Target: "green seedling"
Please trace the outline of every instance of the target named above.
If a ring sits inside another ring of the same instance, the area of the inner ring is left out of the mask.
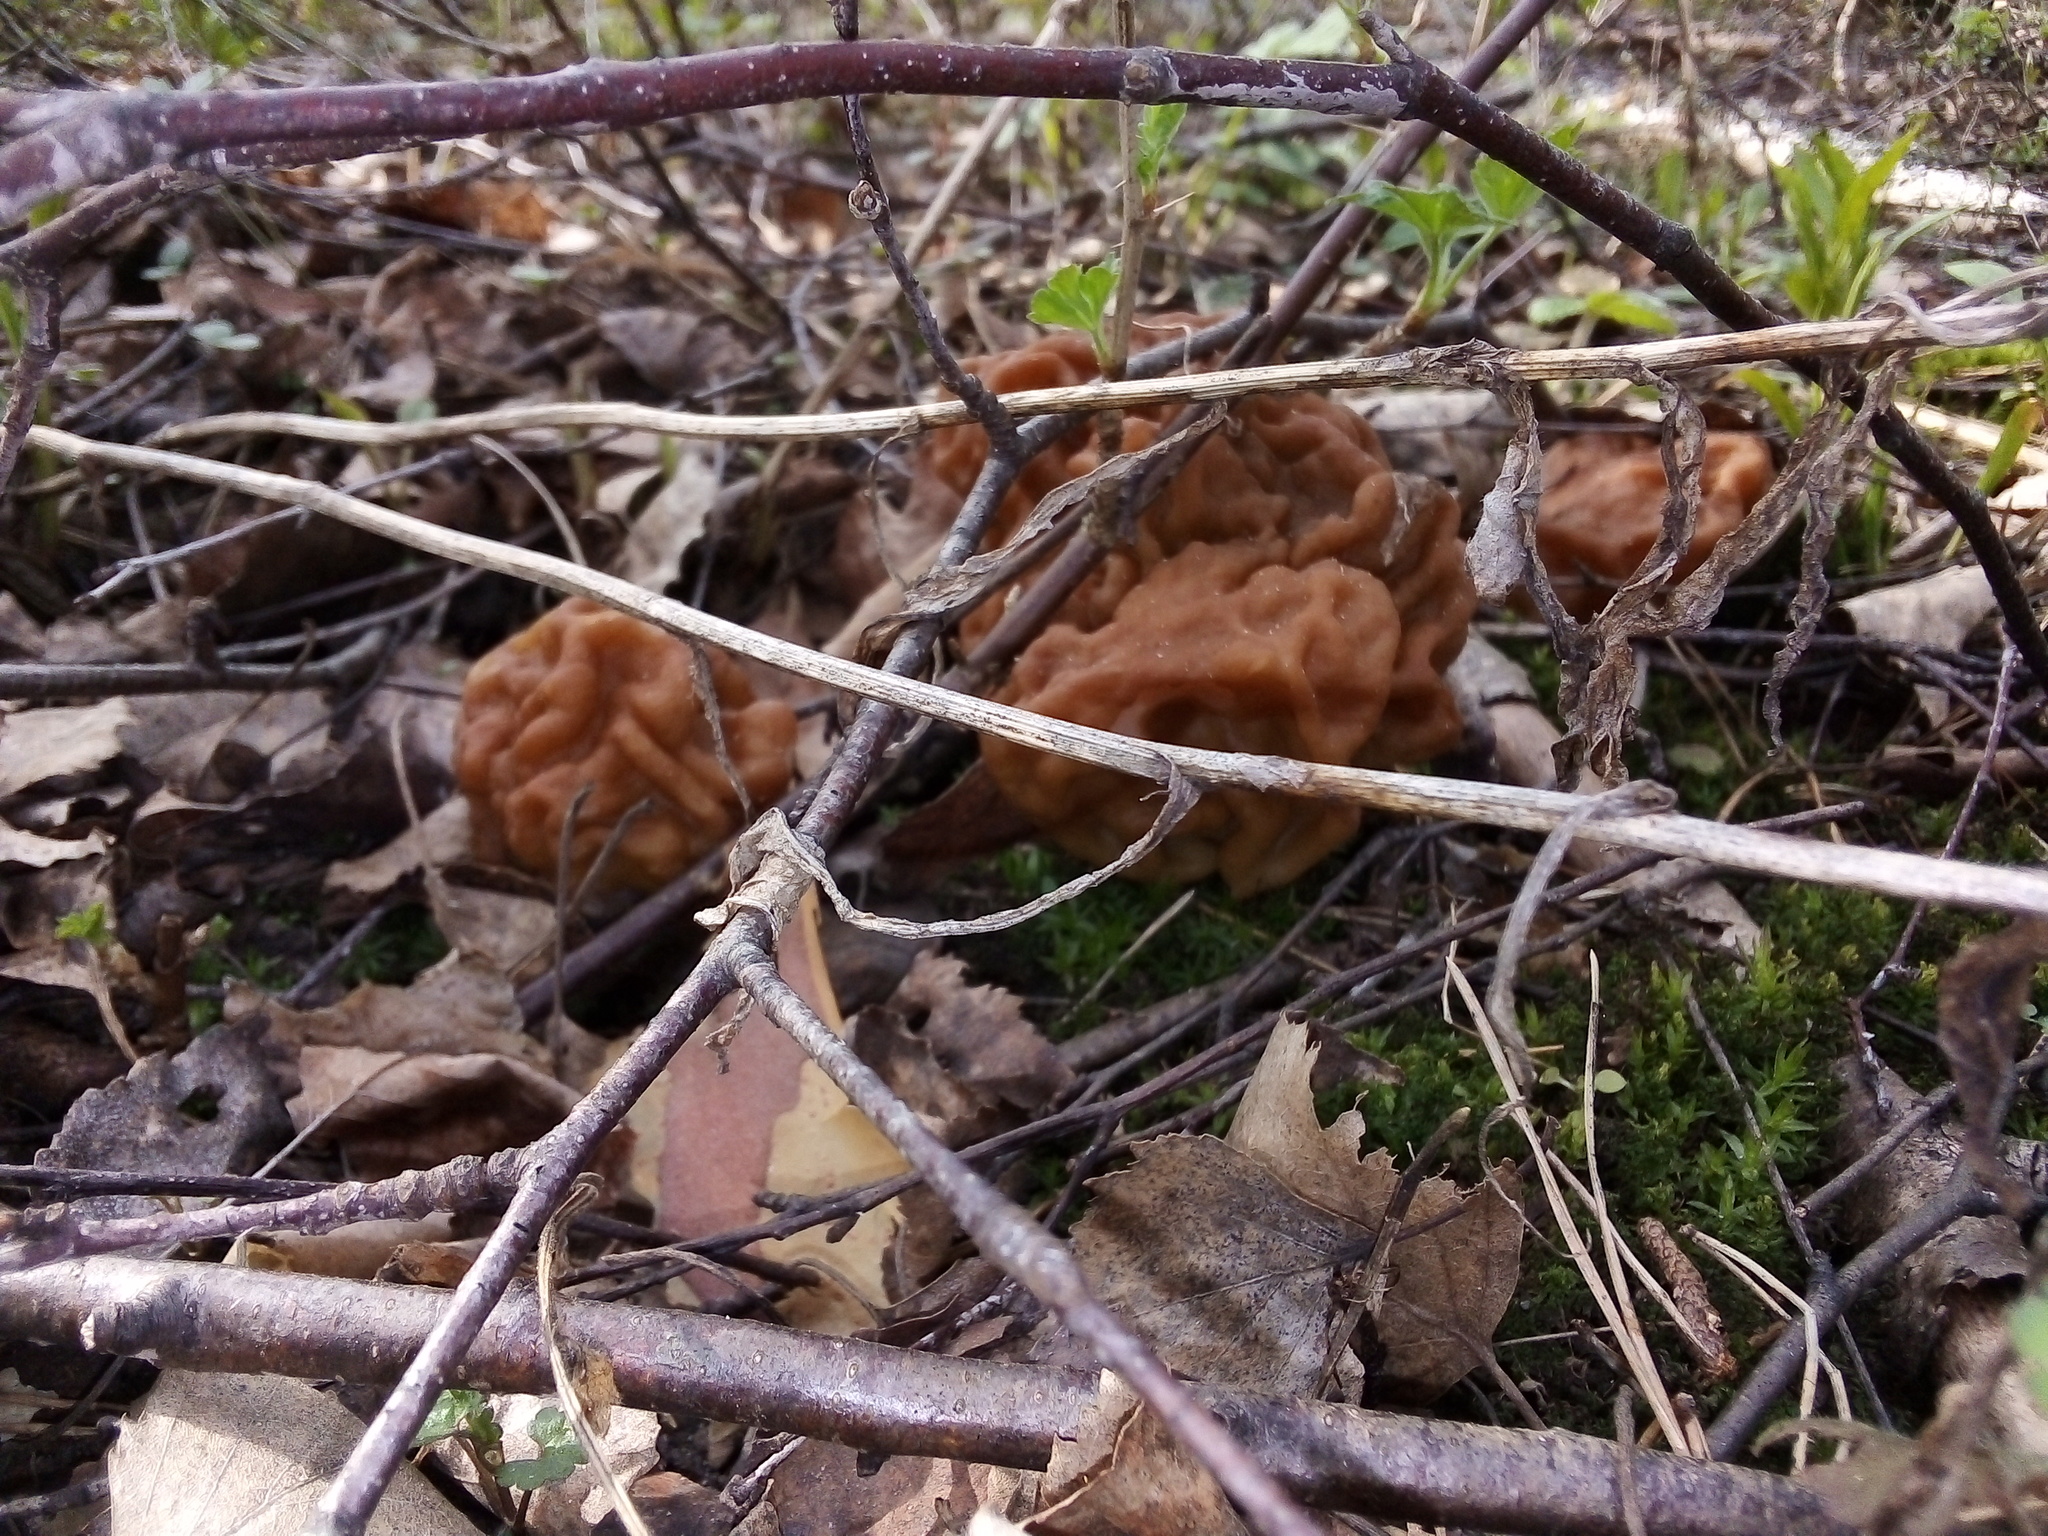
[[[1055,272],[1046,284],[1033,295],[1028,317],[1037,324],[1081,330],[1089,336],[1099,362],[1106,362],[1109,352],[1106,322],[1117,287],[1118,263],[1112,259],[1086,269],[1072,263]]]
[[[1139,120],[1136,166],[1140,184],[1149,202],[1156,189],[1166,154],[1186,114],[1186,103],[1152,104],[1145,108]]]
[[[479,1391],[451,1388],[442,1392],[413,1440],[416,1449],[448,1439],[454,1442],[475,1468],[479,1486],[501,1517],[523,1528],[526,1500],[514,1505],[507,1490],[515,1490],[530,1497],[537,1489],[564,1481],[586,1459],[572,1426],[559,1407],[550,1404],[537,1411],[527,1427],[540,1455],[508,1462],[504,1459],[503,1433],[489,1399]]]
[[[145,280],[158,282],[183,274],[189,266],[194,253],[191,241],[182,235],[172,235],[160,247],[155,264],[143,270],[141,275]]]
[[[102,902],[96,902],[86,907],[68,914],[58,920],[54,928],[54,936],[61,940],[76,940],[84,942],[96,950],[106,949],[112,942],[114,937],[106,905]]]
[[[255,350],[260,344],[259,338],[252,334],[240,332],[228,321],[215,319],[194,324],[189,333],[192,338],[211,350],[227,352],[243,352]]]
[[[2042,406],[2038,397],[2028,396],[2017,401],[2010,411],[1978,482],[1978,489],[1988,496],[2002,488],[2012,473],[2022,450],[2042,419]]]
[[[1573,337],[1572,346],[1584,346],[1595,323],[1602,321],[1668,335],[1677,332],[1677,321],[1661,302],[1650,294],[1606,290],[1580,295],[1543,295],[1531,301],[1528,312],[1530,323],[1550,328],[1570,320],[1578,320],[1578,333]]]
[[[1773,169],[1799,253],[1783,276],[1784,291],[1805,318],[1815,320],[1846,318],[1858,312],[1878,271],[1908,241],[1942,223],[1947,214],[1932,214],[1896,231],[1885,232],[1879,223],[1874,202],[1912,146],[1917,130],[1911,130],[1892,143],[1871,165],[1859,168],[1823,131],[1810,146],[1794,150],[1790,163]]]
[[[1503,164],[1482,157],[1472,168],[1472,195],[1445,184],[1419,189],[1378,181],[1340,200],[1366,205],[1392,222],[1387,248],[1413,245],[1421,251],[1428,266],[1424,284],[1400,324],[1404,333],[1412,333],[1446,306],[1461,281],[1499,236],[1517,225],[1540,200],[1540,190]]]

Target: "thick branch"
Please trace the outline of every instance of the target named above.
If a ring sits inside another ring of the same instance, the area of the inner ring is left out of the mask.
[[[811,1435],[885,1453],[951,1457],[1000,1465],[1043,1466],[1057,1435],[1071,1435],[1095,1388],[1088,1373],[964,1360],[694,1313],[572,1302],[562,1308],[569,1333],[611,1363],[624,1405]],[[150,1353],[166,1367],[341,1378],[374,1385],[392,1380],[447,1302],[446,1292],[210,1266],[102,1258],[0,1279],[0,1334],[124,1354]],[[1203,1395],[1281,1481],[1306,1502],[1387,1519],[1539,1536],[1557,1530],[1625,1536],[1614,1445],[1585,1436],[1479,1428],[1388,1413],[1211,1391]],[[1786,1536],[1848,1536],[1808,1490],[1772,1475],[1644,1451],[1633,1458],[1647,1531],[1657,1536],[1734,1536],[1755,1530]],[[549,1392],[552,1384],[531,1291],[519,1289],[495,1309],[460,1370],[463,1383],[497,1391]]]
[[[1218,57],[1153,48],[1088,50],[878,41],[772,45],[676,59],[581,65],[537,76],[481,80],[196,93],[55,93],[0,98],[0,114],[16,141],[0,152],[0,225],[19,221],[37,201],[204,152],[281,143],[301,145],[310,159],[323,157],[322,141],[373,138],[421,142],[507,130],[591,131],[637,127],[696,113],[825,96],[923,94],[1098,99],[1311,110],[1377,119],[1404,115],[1408,73],[1398,67]]]

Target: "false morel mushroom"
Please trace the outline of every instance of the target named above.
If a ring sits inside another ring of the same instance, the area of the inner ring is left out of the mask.
[[[1593,617],[1650,552],[1662,527],[1668,482],[1657,440],[1639,435],[1586,434],[1563,439],[1546,449],[1543,459],[1543,491],[1536,522],[1538,552],[1565,608],[1581,621]],[[1699,506],[1691,540],[1673,572],[1674,581],[1691,573],[1756,504],[1772,480],[1773,464],[1765,439],[1753,433],[1716,431],[1706,433]]]
[[[599,877],[601,884],[653,890],[681,873],[739,827],[742,811],[699,699],[688,645],[655,626],[584,599],[571,599],[500,645],[473,665],[464,689],[456,755],[456,777],[471,806],[473,844],[479,857],[554,877],[564,821],[583,786],[590,786],[570,838],[572,878],[581,879],[623,817],[644,801],[649,804],[625,829]],[[706,650],[727,756],[756,808],[774,802],[789,785],[795,716],[782,700],[758,700],[740,667],[718,652]]]
[[[1477,599],[1464,567],[1457,502],[1437,481],[1393,472],[1373,430],[1358,414],[1315,393],[1246,398],[1146,508],[1130,541],[1112,551],[1018,658],[999,699],[1042,714],[1156,741],[1376,768],[1422,762],[1459,744],[1463,722],[1442,673],[1461,648]],[[1286,884],[1349,838],[1360,823],[1358,809],[1235,788],[1209,791],[1170,838],[1132,872],[1139,879],[1193,881],[1217,872],[1238,895]],[[1083,859],[1103,863],[1143,833],[1158,811],[1155,785],[985,737],[982,759],[999,788],[1053,841]],[[1097,372],[1086,341],[1066,333],[973,365],[997,391],[1084,382]],[[1029,464],[995,518],[992,544],[1014,532],[1042,496],[1101,462],[1092,425],[1077,428]],[[979,471],[987,446],[978,427],[935,432],[920,460],[916,495],[957,505]],[[1157,439],[1166,407],[1126,415],[1123,447],[1139,450]],[[970,646],[992,626],[1012,591],[1002,591],[964,619],[960,636]],[[1184,330],[1177,317],[1152,322],[1137,344],[1155,344]]]

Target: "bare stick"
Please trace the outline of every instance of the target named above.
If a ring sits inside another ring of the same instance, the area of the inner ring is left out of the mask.
[[[965,1165],[795,993],[764,954],[739,962],[736,978],[919,1172],[989,1257],[1055,1311],[1075,1336],[1088,1345],[1104,1368],[1120,1375],[1215,1477],[1255,1529],[1268,1536],[1314,1536],[1316,1528],[1271,1477],[1163,1365],[1154,1353],[1090,1292],[1070,1252]]]
[[[64,455],[173,474],[203,483],[226,484],[262,499],[300,504],[435,555],[595,599],[688,638],[704,641],[891,707],[913,711],[1055,754],[1158,782],[1169,765],[1200,785],[1231,785],[1545,832],[1587,803],[1570,794],[1151,743],[1064,722],[916,681],[893,669],[877,670],[785,642],[550,556],[424,523],[304,480],[159,450],[95,442],[36,426],[29,440]],[[1617,817],[1602,822],[1602,841],[1789,878],[1856,887],[1887,895],[2021,911],[2048,912],[2048,875],[2025,869],[1934,860],[1895,851],[1797,839],[1666,813]]]
[[[1059,1435],[1071,1435],[1096,1390],[1089,1372],[956,1358],[708,1315],[569,1300],[558,1308],[567,1331],[609,1359],[624,1405],[810,1435],[876,1452],[1041,1468]],[[444,1291],[222,1267],[101,1257],[0,1280],[0,1331],[8,1336],[153,1358],[175,1368],[388,1382],[448,1303]],[[1538,1435],[1394,1413],[1198,1388],[1289,1488],[1310,1503],[1390,1519],[1540,1536],[1558,1530],[1625,1536],[1612,1443],[1559,1430]],[[1818,1495],[1780,1476],[1643,1451],[1634,1460],[1644,1518],[1652,1536],[1851,1536],[1851,1528],[1828,1517]],[[463,1383],[491,1391],[547,1393],[552,1383],[532,1289],[519,1287],[492,1316],[463,1365]]]
[[[1235,399],[1253,393],[1386,387],[1458,376],[1482,383],[1481,368],[1525,382],[1633,376],[1635,370],[1678,371],[1775,358],[1819,357],[1940,344],[1930,332],[1911,319],[1820,322],[1749,332],[1648,342],[1624,346],[1520,352],[1481,348],[1421,349],[1387,357],[1334,359],[1009,393],[996,398],[1017,420],[1077,412]],[[622,402],[576,402],[515,406],[413,422],[364,422],[286,412],[239,412],[178,423],[151,436],[151,445],[167,446],[228,434],[259,433],[368,446],[400,446],[489,433],[555,428],[644,430],[661,435],[716,441],[848,441],[975,422],[971,407],[956,399],[853,412],[772,416],[722,415],[674,411]]]

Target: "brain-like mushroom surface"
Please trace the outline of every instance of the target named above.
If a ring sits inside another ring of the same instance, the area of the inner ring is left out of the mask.
[[[1019,658],[999,698],[1035,712],[1157,741],[1371,767],[1422,762],[1460,742],[1463,723],[1442,672],[1460,650],[1477,599],[1464,567],[1455,498],[1434,480],[1394,473],[1372,429],[1358,414],[1317,394],[1245,399],[1146,509],[1131,543],[1112,552]],[[1238,895],[1289,882],[1347,839],[1359,825],[1357,810],[1276,795],[1212,790],[1165,843],[1133,872],[1137,878],[1191,881],[1218,872]],[[1158,811],[1157,787],[985,737],[984,763],[1000,788],[1048,837],[1079,857],[1103,863],[1143,833]],[[1068,333],[977,364],[979,374],[999,391],[1085,381],[1096,374],[1087,342]],[[1032,461],[999,511],[990,540],[1007,538],[1043,495],[1100,463],[1093,428],[1082,426]],[[921,494],[960,499],[979,470],[987,448],[976,427],[935,434],[919,469]],[[967,644],[986,633],[1010,593],[997,593],[960,626]],[[1127,450],[1155,441],[1162,409],[1125,418]],[[1178,318],[1152,324],[1177,335]]]
[[[1649,553],[1661,529],[1668,484],[1657,440],[1637,435],[1589,434],[1565,438],[1546,449],[1543,459],[1544,489],[1537,515],[1538,552],[1566,609],[1582,620],[1592,618]],[[1699,508],[1692,537],[1673,574],[1680,579],[1699,566],[1717,542],[1738,525],[1768,488],[1774,471],[1768,445],[1758,434],[1718,431],[1706,433]]]
[[[465,683],[456,754],[457,780],[471,804],[473,842],[479,857],[554,876],[564,821],[580,789],[591,785],[570,843],[573,874],[580,880],[622,818],[644,799],[652,803],[625,830],[599,878],[605,884],[646,890],[660,887],[710,851],[739,825],[742,807],[717,754],[695,683],[689,646],[654,626],[584,599],[572,598],[477,661]],[[757,699],[741,669],[717,652],[707,651],[727,753],[755,806],[771,803],[789,786],[796,721],[787,703]]]

